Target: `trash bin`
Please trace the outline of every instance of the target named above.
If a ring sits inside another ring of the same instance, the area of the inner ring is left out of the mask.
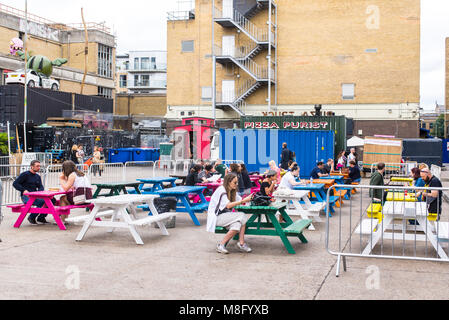
[[[156,209],[159,214],[172,211],[176,211],[177,202],[177,198],[173,197],[165,197],[163,198],[155,198],[154,200],[154,204]],[[164,224],[166,228],[175,228],[176,216],[172,216],[170,219],[163,221]],[[157,224],[153,223],[154,228],[159,228]]]
[[[120,149],[110,149],[109,152],[109,163],[124,163],[132,161],[134,149],[130,148],[124,148]]]

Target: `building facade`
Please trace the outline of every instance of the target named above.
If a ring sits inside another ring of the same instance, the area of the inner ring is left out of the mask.
[[[116,85],[118,93],[141,94],[147,94],[151,93],[158,94],[166,94],[167,78],[167,56],[166,51],[130,51],[128,54],[118,55],[116,59],[117,63],[116,67],[117,73],[117,81]]]
[[[81,86],[84,74],[85,64],[85,34],[83,25],[72,25],[57,23],[28,13],[28,39],[27,44],[28,52],[32,55],[42,55],[47,57],[51,60],[58,58],[65,58],[69,61],[61,67],[54,67],[52,77],[60,82],[60,91],[81,93]],[[113,99],[115,95],[115,38],[109,29],[102,24],[88,23],[88,46],[87,73],[83,90],[83,94],[90,95],[96,95]],[[26,20],[24,19],[25,13],[9,6],[0,5],[0,66],[1,84],[4,84],[5,73],[24,68],[24,61],[17,57],[10,54],[9,49],[11,39],[16,38],[24,39]]]
[[[420,68],[420,0],[406,0],[393,4],[387,0],[377,0],[373,3],[357,0],[299,0],[295,1],[279,0],[218,0],[206,1],[196,0],[194,10],[169,14],[167,25],[167,120],[178,121],[182,114],[216,118],[218,123],[234,123],[242,115],[266,116],[291,114],[296,115],[311,114],[315,104],[321,104],[323,113],[331,112],[354,119],[354,134],[363,136],[373,134],[392,134],[402,138],[419,137]]]

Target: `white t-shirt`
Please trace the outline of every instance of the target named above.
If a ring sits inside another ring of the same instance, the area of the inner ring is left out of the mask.
[[[75,174],[75,180],[73,186],[73,187],[76,191],[77,188],[92,188],[92,186],[89,182],[87,178],[87,176],[79,177],[76,173],[72,173]]]
[[[219,204],[218,210],[224,210],[229,203],[230,202],[227,196],[224,186],[220,186],[213,194],[210,200],[208,209],[207,224],[207,231],[213,233],[215,232],[217,216],[215,213]],[[243,200],[237,193],[235,201]],[[222,197],[220,195],[224,194]],[[222,198],[220,202],[220,197]]]
[[[347,166],[349,166],[350,161],[355,161],[356,158],[354,154],[350,153],[347,158]]]
[[[293,172],[287,172],[282,178],[279,187],[283,188],[287,188],[293,190],[294,186],[290,183],[290,180],[296,180],[296,177],[291,173]]]

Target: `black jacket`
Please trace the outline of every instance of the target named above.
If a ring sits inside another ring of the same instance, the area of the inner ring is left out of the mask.
[[[288,162],[291,160],[293,160],[292,153],[288,148],[284,148],[282,151],[281,156],[281,168],[285,169],[283,170],[288,170]]]
[[[199,180],[198,173],[196,172],[191,172],[186,178],[185,186],[194,186],[198,183],[199,183],[203,182]]]
[[[243,181],[244,189],[248,189],[252,188],[252,182],[250,178],[247,170],[245,170],[241,172],[242,179]]]

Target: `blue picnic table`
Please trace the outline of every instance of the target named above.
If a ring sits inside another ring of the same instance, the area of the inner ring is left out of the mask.
[[[176,197],[177,201],[177,205],[176,212],[188,212],[195,225],[200,226],[200,223],[196,217],[195,213],[200,213],[208,210],[209,202],[205,198],[203,192],[206,187],[198,186],[179,186],[171,188],[157,191],[155,192],[160,195],[161,198],[166,197]],[[198,195],[201,201],[198,203],[193,203],[189,198],[190,194]],[[148,211],[149,209],[143,205],[138,207]]]
[[[311,183],[313,184],[310,184],[294,186],[294,190],[306,190],[314,193],[314,194],[316,198],[316,202],[326,202],[326,199],[325,184],[317,184]],[[330,199],[330,203],[329,208],[330,206],[330,211],[329,215],[330,217],[332,212],[333,214],[335,211],[333,208],[333,206],[338,199],[338,197],[331,196]],[[310,202],[314,203],[314,200]],[[327,210],[326,208],[325,211]]]
[[[154,177],[152,178],[138,179],[136,180],[142,183],[139,186],[139,191],[140,189],[142,194],[154,194],[158,192],[159,191],[164,190],[163,185],[165,183],[170,183],[172,187],[176,187],[175,181],[177,180],[176,178],[166,177]],[[145,187],[145,184],[150,184],[153,186],[149,187]]]
[[[343,175],[340,175],[336,176],[330,176],[320,177],[320,179],[329,180],[335,180],[336,184],[344,184],[344,177]]]

